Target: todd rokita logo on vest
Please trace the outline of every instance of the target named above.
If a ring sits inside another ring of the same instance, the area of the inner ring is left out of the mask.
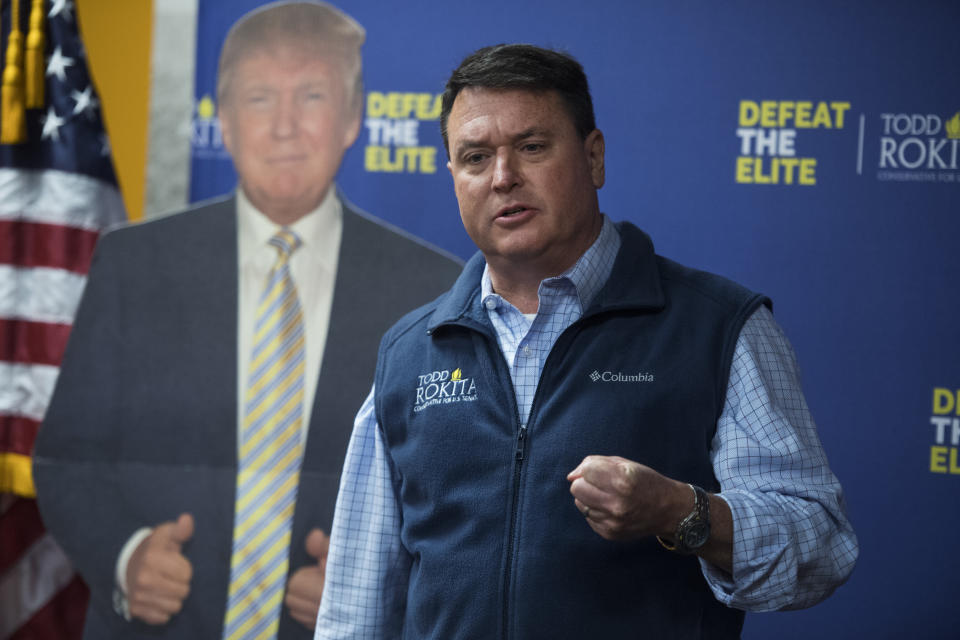
[[[414,411],[418,412],[432,406],[477,400],[477,386],[474,378],[464,376],[461,368],[457,368],[452,371],[446,370],[439,370],[418,376],[418,383]]]
[[[594,382],[642,383],[654,382],[655,378],[654,374],[649,372],[642,372],[630,373],[594,370],[589,375],[590,380]]]
[[[945,115],[923,112],[882,113],[868,118],[864,113],[859,116],[859,137],[857,161],[857,173],[862,175],[865,161],[869,164],[871,154],[876,162],[876,180],[888,182],[933,182],[953,184],[960,184],[960,111]],[[864,148],[868,136],[877,136],[879,145],[875,153],[865,153]]]

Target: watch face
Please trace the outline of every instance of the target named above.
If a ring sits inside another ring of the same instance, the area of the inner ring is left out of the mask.
[[[690,525],[684,533],[683,540],[683,545],[689,549],[697,549],[704,545],[708,538],[710,529],[708,524],[704,522],[695,522]]]

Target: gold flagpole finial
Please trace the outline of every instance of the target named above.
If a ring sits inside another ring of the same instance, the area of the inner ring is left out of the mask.
[[[25,90],[26,108],[42,108],[44,104],[45,70],[44,65],[45,43],[45,21],[44,0],[32,0],[28,34],[26,40],[25,65]]]
[[[23,69],[23,38],[19,28],[19,0],[12,0],[11,13],[11,24],[2,79],[2,102],[0,106],[0,144],[14,144],[26,141],[26,123]]]

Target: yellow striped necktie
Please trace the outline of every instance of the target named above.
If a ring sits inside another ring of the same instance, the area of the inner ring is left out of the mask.
[[[305,353],[303,318],[295,287],[290,275],[289,258],[302,243],[295,233],[282,228],[269,242],[278,250],[277,260],[270,274],[257,309],[240,441],[230,585],[223,638],[229,640],[276,638],[288,569],[290,535],[302,456],[301,427],[302,421]]]

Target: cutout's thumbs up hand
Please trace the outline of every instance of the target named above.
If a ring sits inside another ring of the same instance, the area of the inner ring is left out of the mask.
[[[189,592],[192,575],[192,565],[182,553],[182,547],[194,534],[194,520],[190,513],[182,513],[177,520],[161,523],[137,547],[131,556],[126,570],[127,596],[130,615],[150,624],[158,625],[167,623],[172,616],[179,612]]]
[[[325,582],[326,561],[329,547],[329,537],[318,527],[309,532],[305,541],[305,547],[309,556],[317,560],[316,564],[304,566],[292,574],[288,583],[285,603],[289,610],[292,617],[309,629],[314,629]]]

